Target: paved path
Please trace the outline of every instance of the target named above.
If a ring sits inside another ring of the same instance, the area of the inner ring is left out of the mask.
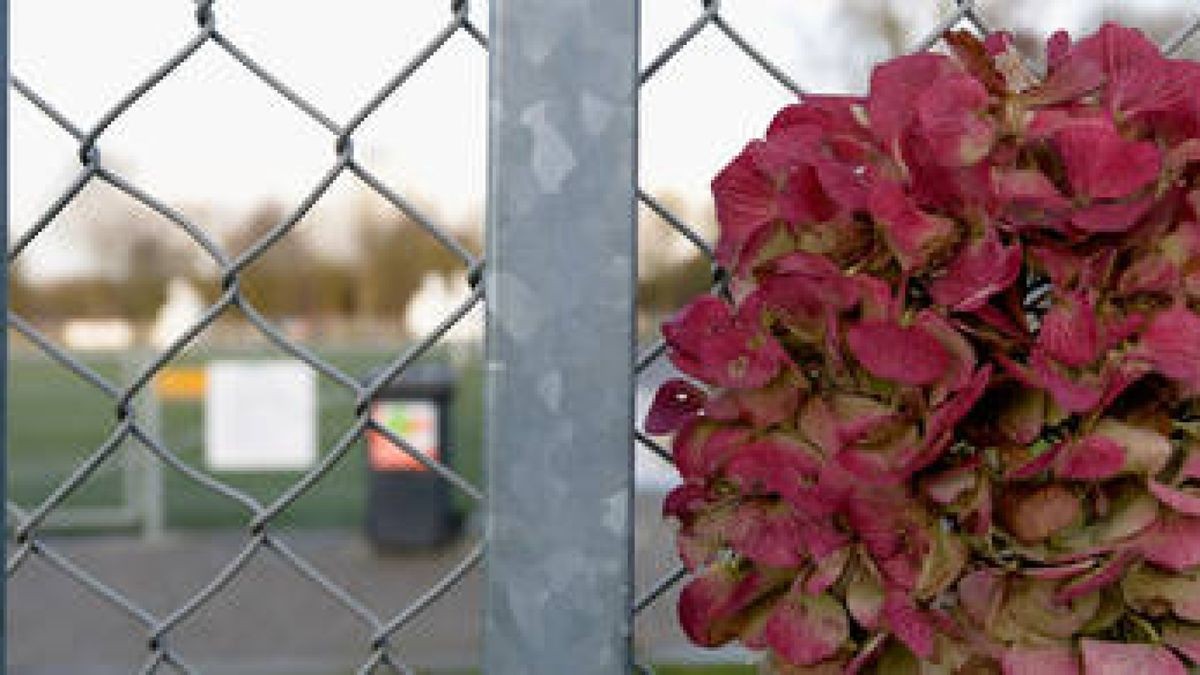
[[[365,658],[370,629],[269,551],[263,550],[251,561],[244,573],[204,608],[182,623],[171,635],[170,643],[203,672],[221,675],[331,675],[351,672]],[[16,574],[8,586],[9,672],[15,675],[111,675],[137,672],[146,654],[143,628],[45,563],[32,557]],[[152,544],[121,536],[61,538],[53,542],[56,549],[157,616],[166,616],[219,571],[245,545],[245,536],[234,532],[185,532]],[[381,616],[390,616],[422,592],[469,551],[473,531],[464,540],[434,552],[379,557],[357,532],[303,532],[283,535],[286,543]],[[479,611],[482,570],[476,569],[453,591],[396,637],[395,652],[416,668],[441,670],[475,665],[480,632]],[[659,498],[650,494],[637,499],[636,587],[643,590],[675,565],[671,528],[657,517]],[[668,594],[636,621],[637,650],[660,662],[682,662],[704,658],[731,659],[691,649],[674,624],[675,593]]]

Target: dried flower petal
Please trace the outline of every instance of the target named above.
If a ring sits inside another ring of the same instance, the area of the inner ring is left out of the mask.
[[[1161,159],[1157,147],[1149,141],[1126,141],[1112,125],[1088,120],[1065,126],[1054,135],[1054,141],[1064,161],[1071,186],[1077,195],[1094,199],[1111,199],[1125,197],[1144,187],[1158,176],[1161,166]]]
[[[880,226],[888,245],[905,270],[922,269],[935,257],[950,249],[957,239],[957,229],[952,221],[920,211],[896,184],[887,181],[877,184],[870,196],[869,203],[871,214]]]
[[[772,337],[764,334],[733,313],[728,305],[715,297],[707,296],[690,304],[671,321],[663,326],[663,335],[671,348],[670,355],[672,362],[685,373],[716,386],[739,388],[755,388],[766,384],[778,374],[787,360],[787,356]]]
[[[834,655],[849,637],[849,626],[845,610],[838,602],[828,595],[812,595],[793,589],[776,606],[766,626],[765,635],[767,643],[785,660],[795,665],[807,666],[816,664]]]
[[[944,374],[949,362],[949,356],[942,344],[927,332],[917,327],[905,327],[890,323],[871,321],[852,326],[847,333],[846,338],[852,354],[872,375],[910,385],[920,385],[932,383]]]
[[[1157,645],[1104,642],[1085,638],[1081,643],[1084,668],[1087,675],[1131,675],[1135,673],[1142,675],[1187,675],[1187,670],[1169,650]]]
[[[703,390],[687,381],[676,378],[667,381],[660,386],[656,393],[644,423],[645,431],[652,434],[665,434],[677,431],[688,421],[696,417],[703,408],[707,396]]]
[[[1157,314],[1142,335],[1140,347],[1145,357],[1157,371],[1170,378],[1177,380],[1194,390],[1200,390],[1200,316],[1181,306],[1177,306]]]
[[[681,593],[678,608],[680,624],[689,638],[697,645],[712,647],[723,645],[738,636],[745,625],[745,617],[740,613],[778,586],[780,580],[755,571],[744,573],[722,565],[714,565],[687,584]]]
[[[925,659],[932,659],[934,655],[936,629],[929,617],[924,614],[905,593],[892,591],[886,594],[883,609],[883,616],[893,634],[915,654]]]
[[[1022,259],[1021,247],[1018,243],[1005,248],[1001,243],[994,229],[988,229],[986,234],[979,240],[970,242],[947,267],[944,275],[934,280],[930,287],[931,295],[936,302],[958,311],[973,311],[985,304],[990,298],[1011,286],[1019,275]]]
[[[1126,464],[1126,454],[1124,448],[1114,440],[1100,435],[1092,435],[1066,445],[1056,458],[1057,469],[1055,473],[1060,477],[1071,480],[1095,481],[1108,479],[1118,474]]]
[[[1068,646],[1043,646],[1011,649],[1003,654],[1001,661],[1003,675],[1080,675],[1079,656]]]

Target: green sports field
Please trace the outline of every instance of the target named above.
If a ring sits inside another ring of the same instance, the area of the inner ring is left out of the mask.
[[[100,391],[39,353],[18,347],[9,357],[8,489],[10,498],[27,511],[45,499],[86,457],[102,445],[115,426],[114,403]],[[361,441],[330,473],[286,510],[277,522],[298,526],[358,526],[362,523],[367,472]],[[169,466],[162,470],[166,527],[234,527],[245,522],[248,514],[239,504],[210,492]],[[477,358],[455,358],[459,378],[453,416],[453,465],[477,485],[480,479],[480,373]],[[203,407],[200,401],[161,401],[161,434],[167,446],[189,465],[207,471],[203,461]],[[145,455],[132,442],[103,465],[65,504],[70,507],[117,507],[129,499],[124,492],[122,462]],[[353,423],[353,396],[338,384],[318,376],[318,438],[322,454],[332,448],[341,434]],[[267,503],[300,478],[301,473],[219,472],[213,476]],[[376,348],[319,348],[315,351],[335,366],[361,378],[396,356],[399,350]],[[81,358],[89,367],[116,384],[129,380],[137,364],[126,354],[88,354]],[[176,365],[197,367],[216,359],[278,359],[280,354],[261,350],[205,349],[188,353]],[[447,354],[431,354],[426,360],[448,360]]]

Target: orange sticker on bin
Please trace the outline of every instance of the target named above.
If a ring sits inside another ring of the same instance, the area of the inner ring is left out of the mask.
[[[162,399],[184,401],[201,399],[205,393],[207,382],[206,371],[200,367],[169,367],[159,372],[152,381],[155,394]]]
[[[432,459],[440,461],[439,410],[437,403],[429,401],[403,400],[376,401],[371,407],[371,415],[375,423],[401,438],[413,448]],[[386,435],[372,430],[367,433],[368,462],[372,469],[380,471],[426,471],[426,467],[392,442]]]

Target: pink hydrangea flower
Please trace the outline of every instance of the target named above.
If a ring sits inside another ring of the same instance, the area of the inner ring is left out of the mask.
[[[683,483],[664,499],[663,514],[677,523],[678,552],[692,576],[680,595],[679,621],[692,641],[709,648],[735,641],[766,654],[772,672],[800,675],[923,673],[1010,675],[1181,675],[1200,663],[1200,65],[1166,58],[1138,31],[1110,23],[1075,43],[1063,32],[1048,40],[1045,78],[1026,71],[1008,36],[947,35],[950,55],[916,53],[878,66],[866,97],[809,97],[780,111],[762,139],[752,141],[712,182],[720,229],[717,257],[732,275],[731,300],[702,296],[662,327],[672,361],[685,376],[663,384],[644,423],[647,434],[673,434],[672,456]]]

